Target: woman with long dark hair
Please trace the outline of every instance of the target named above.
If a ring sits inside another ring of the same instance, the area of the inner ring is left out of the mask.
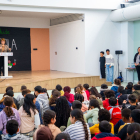
[[[55,110],[56,114],[56,123],[55,123],[57,127],[61,128],[59,127],[63,126],[67,126],[68,119],[70,116],[70,108],[67,100],[65,96],[61,96],[61,97],[57,99],[56,104]]]
[[[68,133],[70,136],[71,140],[91,140],[91,136],[88,124],[86,124],[84,120],[82,111],[79,109],[73,109],[75,110],[71,111],[70,116],[70,120],[72,124],[73,125],[71,125],[62,133]]]
[[[140,81],[140,46],[137,51],[139,51],[135,54],[134,59],[134,63],[137,71],[138,77],[138,81]]]
[[[21,120],[21,124],[20,128],[21,132],[22,133],[26,135],[33,136],[35,130],[38,126],[39,124],[40,126],[40,121],[39,114],[36,108],[35,103],[35,99],[34,95],[30,94],[27,94],[25,97],[23,106],[20,107],[19,112]]]
[[[4,101],[3,102],[3,103],[5,107],[4,108],[0,113],[0,132],[1,130],[3,134],[6,135],[6,125],[9,119],[10,120],[16,120],[18,123],[20,127],[21,120],[20,122],[20,117],[18,111],[14,108],[12,107],[13,103],[14,102],[12,97],[5,97]]]

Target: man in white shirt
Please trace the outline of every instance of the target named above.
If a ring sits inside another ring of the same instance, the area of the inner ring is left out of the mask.
[[[112,85],[113,83],[114,78],[113,80],[114,72],[114,60],[113,55],[110,54],[110,50],[108,48],[106,51],[107,56],[106,54],[106,65],[105,63],[106,71],[106,80],[110,82],[112,82]]]

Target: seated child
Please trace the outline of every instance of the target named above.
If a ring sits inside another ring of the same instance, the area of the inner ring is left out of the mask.
[[[114,85],[111,87],[111,91],[112,89],[115,93],[115,96],[118,92],[118,88],[121,84],[121,83],[120,79],[115,79],[114,81]]]
[[[132,82],[128,82],[128,83],[125,89],[127,95],[128,94],[132,94],[133,84]]]
[[[137,100],[138,98],[138,97],[140,94],[140,85],[134,85],[133,89],[131,90],[133,91],[132,94],[136,96]]]
[[[117,101],[118,100],[114,97],[111,97],[109,100],[110,107],[109,105],[107,109],[110,113],[111,117],[110,122],[112,122],[115,126],[117,122],[121,119],[122,119],[121,114],[121,110],[117,105],[116,107]]]
[[[100,93],[102,97],[102,100],[105,100],[105,97],[104,92],[107,90],[109,90],[107,85],[106,84],[102,84],[101,86]]]
[[[127,100],[128,98],[128,94],[126,94],[126,93],[123,86],[119,86],[118,91],[120,95],[118,98],[118,101],[119,105],[122,105],[124,100]]]
[[[87,95],[87,99],[89,100],[90,94],[89,85],[88,84],[84,84],[83,87],[84,92],[85,91]]]
[[[131,123],[135,123],[133,122],[138,123],[140,124],[140,109],[135,109],[131,111],[130,122]],[[122,140],[125,140],[127,137],[127,129],[130,124],[126,124],[120,131],[117,136]]]
[[[109,101],[110,97],[115,97],[114,91],[110,90],[108,90],[104,92],[105,96],[105,100],[103,102],[103,106],[106,110],[109,105]]]
[[[19,105],[19,109],[24,103],[24,99],[27,94],[31,93],[31,91],[27,89],[23,89],[25,90],[22,90],[22,94],[23,98],[22,97],[18,103]]]
[[[69,86],[65,86],[63,90],[64,90],[64,95],[69,102],[72,103],[74,100],[74,95],[69,92],[71,92],[71,88]]]
[[[8,134],[4,136],[3,136],[2,140],[30,140],[30,138],[19,133],[16,132],[19,132],[18,123],[16,120],[11,120],[9,121],[8,121],[6,126],[6,130]]]
[[[111,124],[107,121],[101,121],[99,124],[99,129],[101,133],[97,134],[96,136],[91,139],[94,140],[98,140],[96,139],[101,140],[119,140],[121,139],[115,136],[111,133]]]
[[[83,104],[82,105],[81,111],[84,113],[86,113],[88,109],[87,105],[84,104],[83,101],[84,103],[84,98],[82,94],[77,93],[74,95],[74,99],[79,101]]]
[[[140,124],[138,123],[133,123],[129,125],[127,129],[127,140],[140,140]]]
[[[22,94],[20,94],[17,96],[17,100],[18,102],[23,98],[24,98]],[[22,86],[21,87],[21,93],[22,91],[23,90],[28,88],[24,85]]]
[[[135,95],[131,94],[131,96],[130,94],[128,98],[130,105],[128,108],[128,109],[133,110],[137,107],[137,99]],[[126,105],[127,101],[125,99],[123,102],[122,109],[126,108]]]
[[[38,132],[37,133],[37,140],[53,140],[53,136],[51,131],[50,130],[48,126],[47,126],[40,128]]]
[[[79,109],[75,109],[71,111],[70,116],[70,120],[72,124],[73,125],[71,125],[65,129],[66,130],[62,133],[66,133],[70,135],[71,140],[91,140],[91,136],[88,124],[84,121],[83,114],[81,110]]]
[[[70,140],[70,138],[69,134],[65,133],[61,133],[57,135],[55,139],[56,140]]]
[[[58,90],[61,94],[62,97],[64,95],[64,91],[62,90],[62,86],[58,84],[57,86],[56,84],[56,90]]]
[[[118,132],[120,132],[120,131],[125,125],[130,124],[130,120],[129,119],[131,114],[131,110],[127,108],[126,108],[121,111],[122,113],[121,112],[122,116],[122,120],[125,124],[120,126]]]
[[[72,103],[72,105],[71,110],[76,109],[80,109],[80,111],[82,107],[82,103],[80,101],[76,100]],[[70,116],[67,123],[67,128],[70,124],[71,126]],[[86,119],[87,118],[83,115],[85,122],[87,122]]]
[[[102,97],[100,93],[99,95],[97,88],[96,90],[96,87],[91,87],[90,90],[90,95],[94,95],[99,99],[103,98]]]
[[[86,118],[88,123],[98,124],[99,123],[98,120],[98,113],[100,108],[99,103],[96,99],[92,99],[91,101],[90,99],[90,110],[88,110],[88,111],[85,115]]]
[[[108,121],[111,125],[112,126],[111,129],[111,133],[114,134],[114,124],[110,122],[110,114],[108,110],[104,109],[100,109],[98,114],[99,118],[98,117],[99,122],[103,121],[104,120]],[[90,127],[90,131],[92,135],[93,134],[99,133],[99,123],[97,124],[93,125],[95,126]]]

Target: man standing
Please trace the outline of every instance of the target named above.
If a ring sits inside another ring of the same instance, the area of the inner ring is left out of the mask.
[[[100,53],[100,61],[99,59],[100,63],[100,67],[101,77],[104,78],[105,78],[105,61],[104,52],[102,50]]]
[[[114,68],[114,60],[113,55],[110,54],[110,50],[108,48],[106,51],[107,56],[106,54],[106,65],[105,63],[106,67],[106,80],[113,83],[111,84],[113,84]]]

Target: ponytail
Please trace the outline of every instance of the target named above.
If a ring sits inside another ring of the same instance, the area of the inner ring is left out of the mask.
[[[140,140],[140,133],[136,131],[134,133],[128,137],[128,140]]]
[[[74,116],[76,120],[82,122],[84,128],[85,134],[85,140],[88,140],[89,138],[88,130],[86,122],[84,120],[82,111],[79,109],[73,109],[75,110],[71,111],[71,115],[73,118]]]
[[[128,136],[127,140],[140,140],[140,124],[138,123],[133,123],[129,125],[127,129],[127,132],[129,136]]]
[[[5,108],[3,110],[7,116],[8,117],[12,116],[13,115],[13,111],[11,107],[12,107],[13,103],[13,98],[11,97],[7,97],[5,98],[3,104],[4,102]]]

